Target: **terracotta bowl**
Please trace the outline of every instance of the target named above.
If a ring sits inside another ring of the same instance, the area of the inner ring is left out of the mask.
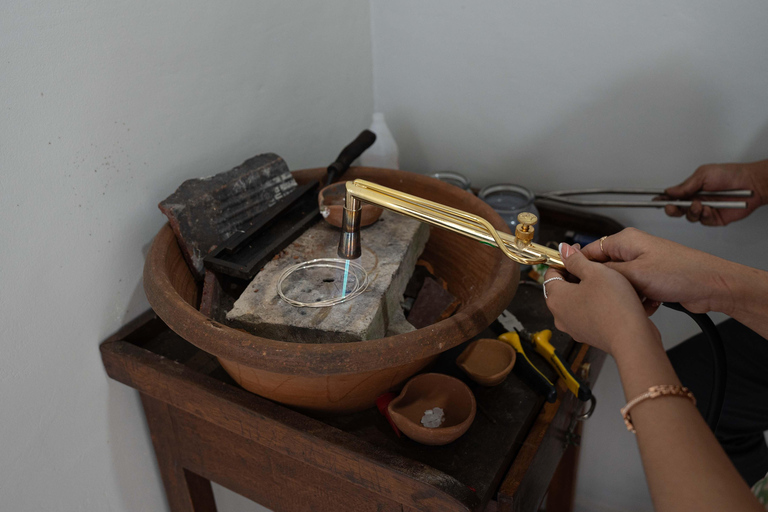
[[[342,224],[343,212],[346,194],[346,180],[341,182],[335,183],[321,189],[318,195],[318,202],[321,213],[326,222],[336,227],[341,228]],[[378,220],[384,209],[365,203],[362,205],[361,220],[361,227],[369,226]]]
[[[478,339],[470,344],[460,355],[456,360],[457,365],[471,378],[476,382],[485,386],[494,386],[503,382],[511,371],[516,360],[516,352],[512,346],[505,342],[494,339]]]
[[[504,310],[514,296],[519,281],[519,265],[505,257],[500,251],[457,234],[433,227],[422,257],[433,265],[435,273],[447,281],[450,292],[461,300],[462,306],[453,316],[430,326],[404,334],[359,342],[332,344],[305,344],[259,337],[217,322],[198,311],[200,287],[187,267],[170,226],[165,225],[155,238],[146,259],[143,282],[149,303],[158,315],[172,330],[197,347],[216,356],[226,371],[245,389],[279,402],[310,410],[341,412],[360,410],[373,406],[377,397],[400,386],[444,351],[463,343],[483,330]],[[505,223],[488,204],[456,187],[427,176],[396,170],[352,167],[344,176],[350,180],[362,178],[483,216],[502,232],[509,232]],[[325,177],[325,168],[294,171],[294,176],[300,184]]]
[[[470,389],[461,381],[448,375],[433,373],[427,373],[415,377],[406,384],[399,396],[391,401],[388,407],[391,419],[404,434],[415,441],[429,445],[442,445],[452,442],[465,433],[473,422],[476,412],[476,401]],[[445,416],[444,423],[438,427],[431,428],[423,426],[422,419],[427,411],[436,407],[442,408]]]

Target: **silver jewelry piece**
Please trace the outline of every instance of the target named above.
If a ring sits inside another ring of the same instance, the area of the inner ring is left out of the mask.
[[[351,291],[343,291],[342,295],[322,300],[317,300],[313,302],[305,302],[286,296],[283,289],[285,280],[295,272],[309,269],[326,268],[344,272],[348,260],[336,258],[320,258],[299,263],[288,267],[279,278],[277,285],[277,292],[284,301],[295,307],[310,307],[315,308],[332,306],[346,302],[358,296],[365,291],[369,283],[368,274],[362,265],[354,261],[349,261],[349,286],[354,285]]]
[[[549,278],[543,282],[542,286],[545,299],[545,301],[548,297],[546,290],[546,284],[552,281],[556,281],[557,280],[561,281],[565,281],[563,278],[558,276],[558,277]]]

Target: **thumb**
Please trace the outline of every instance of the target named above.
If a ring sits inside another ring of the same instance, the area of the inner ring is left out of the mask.
[[[559,246],[559,250],[567,271],[578,278],[583,279],[588,272],[590,267],[599,264],[589,261],[586,257],[579,249],[566,243],[561,243]]]
[[[665,190],[665,194],[672,197],[681,198],[691,196],[702,188],[704,179],[704,173],[696,172],[677,186],[670,187]]]

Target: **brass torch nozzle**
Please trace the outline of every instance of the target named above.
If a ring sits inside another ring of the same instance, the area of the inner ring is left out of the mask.
[[[358,259],[361,255],[360,228],[362,209],[362,202],[358,199],[347,193],[345,201],[342,223],[342,232],[337,253],[339,257],[346,259]]]

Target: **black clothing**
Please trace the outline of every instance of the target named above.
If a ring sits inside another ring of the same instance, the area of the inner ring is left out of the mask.
[[[726,394],[716,436],[735,466],[747,483],[751,486],[768,473],[768,449],[763,432],[768,430],[768,341],[735,320],[730,319],[717,326],[725,348],[727,363]],[[682,383],[694,393],[699,411],[705,416],[710,401],[712,380],[712,351],[706,338],[701,333],[670,349],[667,353]]]

